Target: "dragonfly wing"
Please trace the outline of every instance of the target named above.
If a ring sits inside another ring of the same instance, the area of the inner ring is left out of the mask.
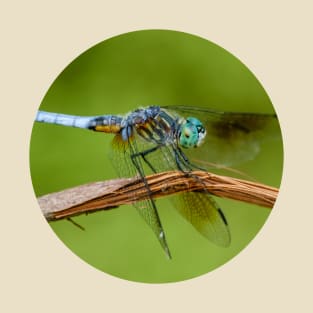
[[[166,107],[166,110],[179,113],[179,116],[188,117],[190,116],[198,118],[204,125],[207,133],[204,144],[196,149],[184,151],[193,162],[198,163],[199,160],[206,162],[203,166],[208,168],[212,167],[212,164],[226,166],[239,164],[254,159],[259,152],[261,143],[266,140],[271,139],[281,139],[281,134],[279,124],[275,114],[238,113],[236,112],[219,112],[204,108],[199,108],[179,106]]]
[[[226,219],[224,215],[213,198],[206,192],[185,192],[173,198],[173,200],[176,208],[179,212],[187,221],[191,223],[198,232],[215,244],[222,247],[226,247],[230,245],[231,238]]]
[[[135,139],[127,142],[123,141],[118,133],[114,138],[112,144],[112,148],[111,155],[112,161],[120,177],[131,177],[138,176],[144,179],[145,175],[144,169],[143,162],[140,157],[133,158],[132,162],[132,156],[144,147],[137,147],[141,143],[137,143]],[[167,243],[164,231],[156,208],[155,201],[151,198],[145,200],[134,203],[134,206],[142,217],[152,230],[156,236],[167,256],[171,258],[170,252]]]
[[[149,199],[149,200],[140,201],[135,204],[134,205],[137,210],[141,216],[149,226],[152,230],[156,236],[164,251],[168,258],[171,258],[171,256],[168,245],[166,240],[165,233],[161,224],[159,216],[156,209],[155,203],[153,199]]]

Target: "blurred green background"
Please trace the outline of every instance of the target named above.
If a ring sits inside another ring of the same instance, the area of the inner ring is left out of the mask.
[[[253,74],[235,57],[220,47],[206,40],[186,33],[164,30],[147,30],[124,34],[104,41],[88,50],[73,61],[57,78],[49,89],[40,106],[40,110],[79,115],[124,114],[140,106],[157,105],[179,105],[202,106],[220,110],[259,112],[270,113],[274,111],[270,99]],[[123,206],[117,209],[74,218],[74,220],[85,227],[87,231],[82,231],[67,221],[49,223],[57,235],[77,256],[102,271],[124,279],[143,282],[158,283],[185,280],[208,272],[225,263],[241,251],[254,237],[263,225],[270,213],[269,209],[230,200],[216,199],[222,208],[229,222],[233,242],[229,248],[221,248],[212,244],[199,234],[176,211],[167,199],[156,200],[159,212],[173,259],[167,259],[153,233],[132,206]],[[30,148],[30,164],[32,180],[36,196],[42,195],[89,182],[117,178],[108,156],[113,135],[53,125],[34,123]],[[264,144],[260,154],[253,160],[242,165],[240,169],[262,182],[279,188],[282,172],[283,150],[281,140]]]

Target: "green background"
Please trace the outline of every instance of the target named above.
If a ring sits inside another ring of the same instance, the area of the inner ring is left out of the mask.
[[[184,33],[164,30],[148,30],[124,34],[102,42],[88,50],[77,58],[59,75],[46,94],[40,106],[40,110],[79,115],[124,114],[140,106],[157,105],[178,105],[201,106],[221,110],[259,112],[271,113],[274,109],[268,96],[253,74],[236,58],[220,47],[204,39]],[[253,239],[268,217],[270,209],[224,199],[216,199],[222,208],[229,222],[233,242],[229,248],[220,248],[210,243],[182,218],[167,199],[156,200],[159,212],[173,259],[167,259],[153,233],[132,206],[123,206],[117,209],[74,218],[74,220],[85,227],[87,231],[82,231],[67,221],[49,223],[57,235],[79,257],[104,272],[129,280],[154,283],[180,281],[204,274],[225,263],[237,254]],[[30,148],[30,164],[32,180],[36,196],[42,195],[89,182],[117,178],[108,156],[113,135],[53,125],[34,123]],[[281,140],[264,144],[260,154],[252,161],[246,163],[238,168],[264,183],[279,187],[282,173],[283,153]]]

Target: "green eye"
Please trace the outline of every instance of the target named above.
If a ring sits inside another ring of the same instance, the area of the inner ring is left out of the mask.
[[[205,130],[201,122],[197,119],[192,117],[188,117],[185,121],[185,122],[181,124],[181,126],[179,138],[179,143],[181,147],[186,148],[190,148],[199,146],[203,139],[205,135]]]

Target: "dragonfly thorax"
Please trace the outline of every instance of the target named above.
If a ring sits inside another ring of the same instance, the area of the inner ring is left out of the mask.
[[[197,147],[202,144],[206,134],[206,131],[201,121],[196,118],[192,117],[189,117],[181,123],[180,126],[178,134],[178,138],[180,146],[184,148],[193,148]]]

